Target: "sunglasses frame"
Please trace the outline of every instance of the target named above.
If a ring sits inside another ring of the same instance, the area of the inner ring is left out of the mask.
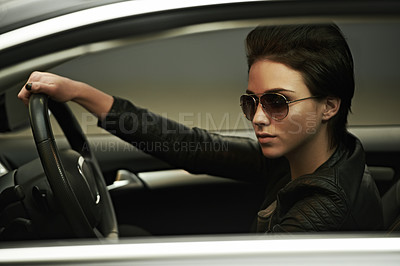
[[[258,105],[261,104],[263,111],[271,118],[277,121],[284,120],[282,119],[286,118],[289,112],[289,104],[309,99],[315,98],[319,98],[322,96],[311,96],[299,99],[293,100],[288,100],[285,95],[282,94],[277,92],[265,92],[267,93],[249,94],[242,94],[240,98],[244,96],[249,96],[253,99],[254,103],[255,111],[253,115],[252,113],[252,119],[250,119],[246,116],[246,112],[243,109],[242,100],[240,104],[240,105],[245,116],[248,120],[252,121],[254,118]],[[266,107],[261,103],[261,98],[266,95],[277,95],[283,98],[286,105],[286,114],[281,118],[277,118],[275,117],[267,111]]]

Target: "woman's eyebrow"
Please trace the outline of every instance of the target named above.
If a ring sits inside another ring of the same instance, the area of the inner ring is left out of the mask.
[[[265,92],[272,92],[270,93],[279,92],[284,92],[295,93],[295,91],[287,89],[281,88],[275,88],[273,89],[268,90]]]
[[[295,93],[295,91],[282,88],[275,88],[271,89],[267,89],[262,93],[271,93],[284,92]],[[248,89],[246,90],[246,94],[253,94],[255,93]]]

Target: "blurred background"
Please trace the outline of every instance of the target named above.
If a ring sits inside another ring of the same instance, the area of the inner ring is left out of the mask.
[[[53,72],[83,81],[114,95],[127,98],[141,106],[190,126],[196,126],[214,130],[238,130],[250,128],[250,123],[244,119],[239,106],[239,96],[245,92],[247,84],[247,67],[244,44],[245,37],[252,28],[241,28],[231,30],[213,31],[136,44],[96,54],[81,57],[49,70]],[[400,44],[400,23],[339,24],[347,38],[352,51],[355,63],[356,92],[353,100],[352,113],[349,118],[349,124],[353,126],[370,125],[387,125],[400,124],[398,99],[400,99],[400,79],[398,63],[400,59],[398,48]],[[79,116],[89,124],[93,123],[88,115],[77,110]],[[88,127],[89,132],[96,129]]]

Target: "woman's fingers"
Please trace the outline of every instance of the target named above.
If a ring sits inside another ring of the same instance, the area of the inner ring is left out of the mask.
[[[24,86],[20,91],[17,96],[25,105],[28,105],[29,101],[29,98],[31,94],[30,91],[31,89],[28,90],[26,87],[26,85],[24,85]]]
[[[26,106],[28,104],[30,96],[35,93],[43,93],[49,96],[54,100],[62,102],[69,101],[74,97],[73,93],[73,89],[74,85],[73,81],[67,78],[56,75],[51,73],[41,72],[33,72],[30,76],[26,83],[20,91],[17,97],[22,100]]]
[[[51,98],[53,93],[54,95],[53,89],[53,85],[39,82],[29,82],[29,79],[28,81],[20,91],[18,95],[18,98],[23,101],[24,105],[28,105],[30,96],[34,93],[43,93],[48,94]]]
[[[44,83],[40,82],[27,82],[25,86],[25,90],[29,91],[31,93],[42,93],[47,94],[52,97],[53,95],[54,97],[57,92],[56,91],[55,84]]]

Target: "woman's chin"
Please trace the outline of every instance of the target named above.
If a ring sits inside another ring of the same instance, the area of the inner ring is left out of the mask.
[[[264,156],[270,159],[275,159],[284,156],[284,153],[280,150],[275,147],[265,147],[261,146],[262,150]]]

